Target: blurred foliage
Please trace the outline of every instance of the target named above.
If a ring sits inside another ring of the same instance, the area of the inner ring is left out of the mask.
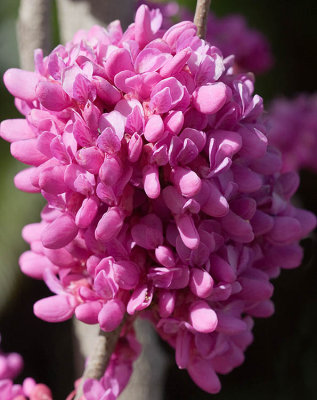
[[[172,361],[167,379],[165,400],[202,400],[212,398],[216,400],[231,400],[239,398],[262,400],[269,398],[273,400],[317,400],[317,314],[316,310],[317,296],[316,242],[308,239],[303,242],[306,256],[302,268],[292,271],[285,271],[277,281],[274,297],[277,312],[269,320],[256,320],[254,334],[255,340],[246,353],[246,362],[227,376],[222,377],[223,389],[219,395],[213,396],[204,393],[191,382],[185,371],[179,371]],[[47,296],[49,292],[42,283],[27,278],[18,273],[18,257],[27,248],[21,237],[21,228],[28,223],[38,221],[40,208],[43,203],[36,195],[25,194],[16,190],[13,184],[13,177],[21,166],[10,156],[8,144],[0,140],[0,179],[1,185],[0,210],[0,328],[3,338],[3,346],[6,351],[18,351],[25,357],[26,365],[24,376],[30,375],[50,385],[54,391],[54,400],[65,399],[65,393],[70,392],[73,382],[71,328],[69,323],[55,325],[42,322],[33,316],[32,305],[36,299]],[[251,26],[263,32],[270,40],[275,58],[275,65],[271,72],[256,79],[256,91],[262,95],[266,102],[278,95],[292,96],[299,92],[312,92],[317,90],[317,38],[315,27],[317,6],[315,0],[304,0],[300,2],[293,0],[212,0],[212,10],[219,16],[235,13],[243,14]],[[19,66],[15,30],[15,23],[19,0],[0,0],[0,69],[1,75],[7,68]],[[300,192],[302,204],[317,213],[316,175],[303,171]],[[11,97],[5,90],[1,79],[0,86],[0,120],[19,117]],[[53,45],[57,45],[59,38],[55,4],[53,14],[54,34]],[[195,0],[179,0],[194,10]]]

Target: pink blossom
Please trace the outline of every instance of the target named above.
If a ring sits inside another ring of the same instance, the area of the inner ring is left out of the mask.
[[[13,383],[13,379],[20,373],[23,367],[23,359],[18,353],[12,353],[6,354],[1,352],[0,357],[0,396],[1,400],[36,400],[41,399],[52,400],[52,394],[49,388],[45,385],[36,383],[33,378],[25,378],[22,385]]]
[[[303,168],[310,169],[315,172],[317,171],[317,166],[315,154],[315,150],[317,143],[317,120],[316,116],[317,104],[317,99],[316,95],[300,95],[292,100],[280,99],[275,100],[271,105],[268,123],[269,123],[268,135],[273,144],[281,151],[283,162],[283,171],[297,171]]]
[[[15,96],[18,107],[26,119],[2,121],[1,136],[11,142],[12,155],[31,166],[16,177],[17,187],[28,192],[40,192],[47,202],[39,223],[25,226],[22,235],[32,248],[20,258],[21,271],[34,278],[43,279],[54,295],[38,301],[34,306],[35,315],[47,321],[58,322],[75,316],[87,324],[99,324],[104,331],[111,331],[125,321],[123,334],[103,379],[86,383],[84,390],[87,398],[94,399],[101,395],[114,400],[127,384],[137,352],[129,329],[139,313],[151,319],[160,335],[175,349],[178,367],[187,369],[193,380],[206,391],[214,393],[220,390],[219,374],[228,373],[243,362],[245,350],[252,341],[253,317],[268,317],[275,311],[271,299],[273,288],[270,279],[276,277],[282,268],[294,268],[300,265],[302,254],[298,241],[315,227],[315,217],[309,212],[295,208],[289,201],[298,186],[297,174],[281,174],[282,163],[279,152],[267,144],[266,129],[262,122],[263,102],[258,95],[253,96],[254,83],[252,74],[236,74],[217,48],[198,38],[195,25],[187,20],[166,29],[160,29],[161,14],[143,5],[138,9],[134,23],[123,33],[118,22],[111,23],[106,29],[97,26],[75,36],[72,42],[59,46],[43,59],[37,52],[35,72],[28,72],[24,85],[25,70],[9,70],[4,77],[7,88]]]

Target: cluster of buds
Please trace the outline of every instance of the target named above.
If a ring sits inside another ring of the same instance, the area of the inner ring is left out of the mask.
[[[47,201],[40,222],[26,226],[22,235],[32,248],[20,257],[20,267],[25,274],[44,281],[55,295],[38,301],[34,307],[35,314],[46,321],[59,322],[75,316],[87,324],[98,324],[106,332],[114,331],[123,321],[130,325],[140,312],[154,323],[159,333],[176,351],[176,362],[180,368],[186,368],[194,381],[207,392],[216,393],[221,389],[217,373],[225,374],[243,362],[245,349],[252,341],[253,317],[268,317],[275,311],[270,298],[274,289],[269,280],[277,276],[281,268],[294,268],[300,264],[302,252],[298,242],[315,227],[315,216],[291,205],[290,199],[299,184],[296,173],[280,174],[282,164],[279,152],[268,145],[265,128],[261,120],[263,109],[262,99],[253,93],[253,75],[234,73],[233,58],[224,58],[220,50],[197,37],[195,24],[186,20],[165,30],[161,28],[162,14],[143,5],[137,11],[134,23],[123,33],[119,21],[112,22],[107,29],[96,26],[87,32],[79,31],[71,42],[56,48],[44,59],[40,50],[35,53],[35,73],[12,68],[5,73],[4,81],[24,119],[8,120],[1,123],[1,136],[11,142],[11,153],[18,160],[31,166],[15,176],[16,187],[27,192],[40,193]],[[124,329],[120,340],[125,340],[125,351],[117,350],[102,382],[88,381],[85,391],[110,391],[109,400],[117,397],[127,380],[118,389],[109,388],[117,369],[110,366],[127,363],[129,369],[138,352],[134,339],[127,340]]]
[[[317,172],[317,161],[316,157],[317,139],[317,97],[315,93],[314,95],[300,95],[292,100],[282,99],[275,99],[269,110],[268,119],[269,128],[268,133],[269,140],[279,149],[282,155],[283,165],[282,172],[297,171],[303,168],[312,170],[313,172]]]
[[[24,380],[22,385],[13,383],[13,381],[23,368],[23,358],[17,353],[11,353],[7,354],[0,352],[0,396],[1,400],[52,400],[52,394],[49,388],[43,384],[37,384],[33,378],[27,378]]]

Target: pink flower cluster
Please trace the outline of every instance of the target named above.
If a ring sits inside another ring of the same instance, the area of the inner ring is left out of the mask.
[[[34,307],[35,314],[46,321],[59,322],[74,316],[87,324],[99,324],[104,331],[111,331],[120,325],[126,313],[128,325],[140,312],[154,322],[160,335],[176,349],[176,360],[179,367],[188,369],[190,376],[204,390],[214,393],[221,389],[217,373],[227,373],[243,362],[245,349],[252,341],[253,317],[268,317],[274,310],[270,298],[274,289],[269,279],[278,276],[280,268],[294,268],[300,264],[302,251],[298,243],[315,225],[314,215],[291,206],[290,199],[299,184],[296,173],[280,174],[281,160],[278,152],[267,145],[265,129],[261,121],[263,107],[261,98],[253,93],[253,77],[248,74],[233,74],[232,59],[224,59],[220,50],[197,37],[195,24],[186,20],[166,30],[161,29],[162,17],[160,12],[143,5],[137,11],[134,23],[123,33],[119,22],[114,22],[106,29],[96,26],[87,32],[79,31],[71,42],[59,47],[44,59],[40,50],[35,53],[36,72],[9,69],[4,76],[5,85],[16,98],[16,106],[26,118],[2,121],[1,136],[11,142],[11,154],[31,167],[16,175],[15,184],[21,190],[41,194],[48,202],[41,215],[41,222],[25,226],[23,236],[32,248],[21,256],[20,267],[25,274],[45,281],[55,295],[38,301]],[[86,387],[86,399],[97,399],[95,392],[109,391],[108,399],[114,399],[123,388],[131,371],[131,364],[138,352],[133,336],[120,338],[126,341],[123,352],[118,345],[111,365],[101,383],[91,382]]]
[[[207,26],[207,41],[220,48],[224,57],[235,56],[235,67],[237,71],[250,71],[256,74],[261,74],[270,70],[273,64],[273,57],[270,45],[265,36],[260,32],[249,27],[245,18],[241,15],[229,15],[225,17],[218,17],[210,11]],[[176,2],[165,2],[145,1],[139,0],[139,4],[145,3],[151,8],[159,8],[164,18],[163,21],[164,27],[168,28],[177,21],[188,20],[193,20],[193,14],[187,9],[181,6]]]
[[[317,160],[316,156],[317,142],[317,94],[313,95],[300,95],[292,100],[282,99],[275,100],[270,107],[268,121],[269,125],[268,134],[269,140],[282,152],[283,166],[283,171],[298,171],[299,169],[306,168],[311,170],[317,173]]]
[[[13,379],[20,373],[23,367],[23,361],[21,356],[16,353],[5,354],[1,352],[0,355],[0,396],[1,400],[52,400],[52,395],[50,390],[45,384],[36,384],[33,378],[26,378],[22,385],[13,383]]]

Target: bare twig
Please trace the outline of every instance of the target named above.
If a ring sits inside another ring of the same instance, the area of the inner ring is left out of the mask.
[[[112,354],[115,349],[118,340],[123,326],[125,321],[125,318],[116,330],[109,332],[105,332],[100,330],[98,335],[95,341],[95,344],[93,352],[89,358],[82,377],[79,387],[78,387],[76,396],[74,400],[79,400],[83,394],[83,388],[84,384],[87,379],[99,379],[103,376],[108,365]]]
[[[17,28],[17,33],[21,68],[30,69],[30,70],[34,68],[33,54],[35,48],[42,48],[45,54],[49,52],[51,44],[52,35],[51,24],[51,12],[52,0],[21,0],[20,4]]]
[[[208,15],[209,10],[210,6],[211,0],[197,0],[196,9],[194,18],[194,22],[197,27],[197,34],[200,38],[204,39],[206,35],[206,31]]]

